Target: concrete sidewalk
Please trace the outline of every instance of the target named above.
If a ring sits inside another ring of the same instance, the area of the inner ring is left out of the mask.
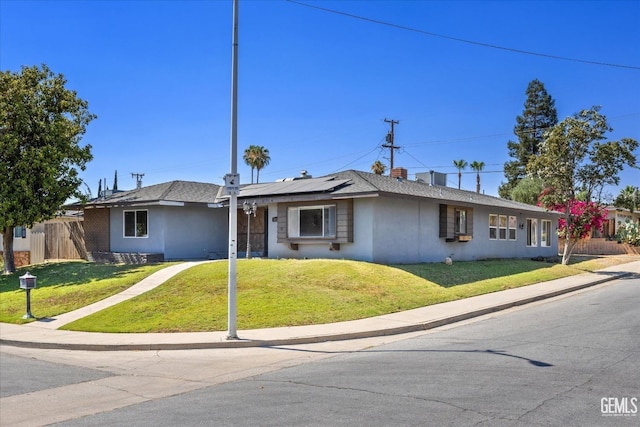
[[[640,274],[640,260],[597,271],[522,287],[372,318],[330,324],[237,331],[240,339],[228,341],[226,332],[122,334],[63,331],[54,329],[76,319],[102,308],[98,305],[92,305],[49,321],[38,321],[23,325],[0,323],[0,344],[23,347],[55,349],[107,351],[122,350],[154,350],[232,348],[289,345],[334,341],[399,334],[425,330],[560,295],[624,277]],[[134,296],[159,284],[178,271],[188,268],[196,263],[186,263],[163,270],[165,275],[150,276],[145,284],[141,282],[122,294],[115,295],[110,301],[97,303],[106,306]]]

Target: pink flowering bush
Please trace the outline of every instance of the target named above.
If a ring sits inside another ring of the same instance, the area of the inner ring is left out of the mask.
[[[545,207],[546,209],[564,213],[566,215],[559,219],[558,230],[558,235],[560,238],[577,240],[588,237],[594,229],[601,231],[605,220],[607,216],[606,208],[594,202],[587,202],[573,199],[565,203],[554,200],[554,193],[553,189],[547,189],[540,194],[538,204]]]
[[[568,204],[569,206],[569,213],[568,222],[566,217],[559,218],[558,233],[559,237],[563,238],[582,239],[588,237],[594,229],[601,231],[607,215],[605,207],[593,202],[587,202],[575,200],[570,200]],[[558,205],[552,209],[562,212],[566,212],[566,206],[562,205]]]

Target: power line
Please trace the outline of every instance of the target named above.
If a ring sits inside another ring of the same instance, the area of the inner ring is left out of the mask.
[[[285,0],[291,3],[315,9],[364,21],[426,35],[478,46],[507,51],[510,52],[559,60],[575,62],[588,64],[629,69],[636,70],[640,70],[640,66],[634,66],[628,65],[586,60],[536,52],[513,48],[465,39],[430,32],[410,27],[365,17],[319,6],[307,4],[299,1],[291,0]]]

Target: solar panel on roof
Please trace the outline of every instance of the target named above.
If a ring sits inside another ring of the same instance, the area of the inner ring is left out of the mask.
[[[306,179],[282,182],[277,182],[265,184],[254,184],[241,188],[240,197],[250,197],[270,195],[287,194],[307,193],[327,191],[349,182],[348,179],[337,180],[330,178]]]

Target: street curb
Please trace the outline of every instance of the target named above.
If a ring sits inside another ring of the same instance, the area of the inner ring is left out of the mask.
[[[295,345],[378,337],[402,334],[427,330],[519,306],[555,297],[633,275],[630,271],[616,274],[604,278],[553,291],[540,294],[505,303],[469,311],[469,312],[433,320],[403,326],[334,334],[266,340],[236,339],[232,340],[205,342],[165,343],[98,344],[44,342],[24,341],[0,338],[0,345],[5,345],[26,348],[71,350],[98,351],[146,351],[169,350],[218,349],[260,347],[274,347],[288,345]]]

